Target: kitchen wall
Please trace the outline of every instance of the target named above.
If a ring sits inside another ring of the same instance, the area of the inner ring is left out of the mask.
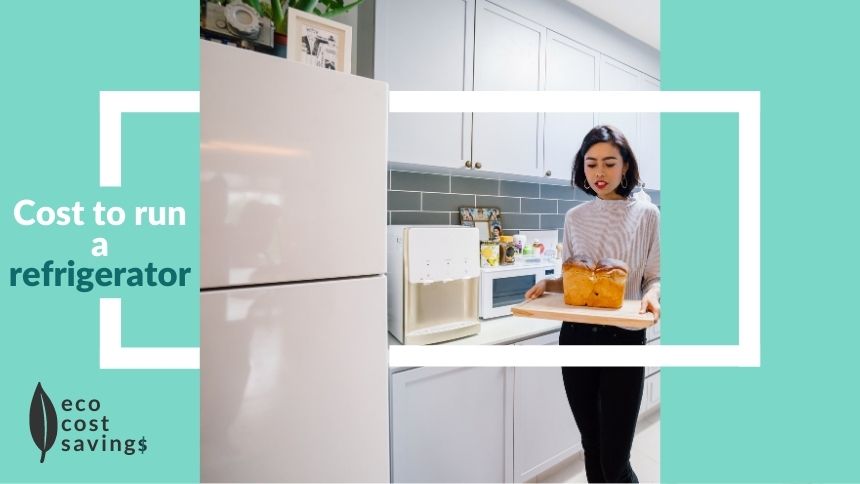
[[[351,69],[351,73],[355,75],[358,71],[359,55],[359,50],[360,34],[361,30],[359,26],[359,21],[357,9],[356,7],[349,12],[333,18],[331,20],[348,25],[352,28],[352,32]]]
[[[567,185],[557,185],[500,180],[493,178],[480,178],[389,170],[388,199],[388,224],[427,225],[459,225],[459,207],[496,207],[500,209],[504,233],[509,235],[516,234],[519,230],[558,229],[560,241],[564,215],[571,208],[594,198],[580,190]],[[660,206],[660,191],[646,189],[653,202]]]

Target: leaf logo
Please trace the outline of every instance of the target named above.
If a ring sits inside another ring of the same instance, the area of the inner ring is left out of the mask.
[[[57,417],[55,409],[50,399],[43,389],[39,381],[34,393],[30,408],[30,431],[35,444],[42,451],[41,456],[40,463],[44,463],[46,453],[53,445],[56,439],[57,433]]]

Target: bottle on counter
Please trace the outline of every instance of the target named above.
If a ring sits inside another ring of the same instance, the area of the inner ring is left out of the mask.
[[[514,243],[514,237],[510,236],[501,236],[499,246],[499,259],[500,265],[509,265],[514,264],[515,260],[516,250]]]
[[[527,236],[519,234],[513,236],[513,241],[515,249],[517,253],[522,254],[523,249],[526,244]]]

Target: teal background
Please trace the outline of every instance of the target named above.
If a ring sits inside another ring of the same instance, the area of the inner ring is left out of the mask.
[[[0,55],[4,64],[0,104],[0,325],[0,481],[197,481],[199,477],[199,376],[197,371],[102,371],[98,369],[98,297],[123,296],[124,345],[192,346],[198,344],[198,281],[186,288],[99,290],[82,295],[69,288],[9,288],[8,267],[39,265],[47,258],[110,266],[157,264],[198,268],[198,116],[189,114],[124,116],[124,184],[122,189],[98,189],[98,91],[103,90],[198,90],[197,3],[188,1],[117,2],[104,0],[39,6],[56,14],[39,16],[34,3],[5,2],[5,18],[34,20],[6,23],[0,31]],[[860,481],[855,459],[860,428],[856,346],[860,332],[858,317],[849,310],[854,297],[858,267],[854,183],[860,171],[853,140],[860,106],[859,2],[831,0],[816,3],[662,0],[662,89],[667,90],[761,90],[762,368],[664,368],[662,374],[662,479],[672,482]],[[737,198],[736,117],[729,115],[663,115],[662,174],[664,315],[663,344],[731,344],[737,340]],[[30,400],[39,380],[58,408],[63,398],[99,398],[113,430],[111,438],[147,438],[150,448],[145,455],[61,453],[59,440],[42,465],[26,424]],[[181,205],[189,212],[187,227],[19,227],[12,218],[12,206],[23,197],[48,205],[105,202],[132,210],[135,205]],[[112,255],[100,259],[89,256],[92,237],[107,237]]]
[[[661,477],[669,482],[860,482],[860,469],[855,463],[860,432],[857,342],[860,338],[860,322],[851,305],[856,298],[858,265],[857,249],[856,182],[860,173],[855,137],[860,100],[860,65],[858,61],[860,2],[831,0],[818,2],[661,0],[662,90],[761,90],[761,368],[665,368],[662,373]],[[714,156],[737,140],[723,120],[687,122],[691,118],[664,114],[662,127],[663,289],[665,311],[662,334],[663,344],[726,342],[728,331],[706,327],[717,314],[736,327],[736,283],[721,264],[737,265],[731,254],[737,250],[724,232],[737,223],[736,186],[727,179],[737,158]],[[714,212],[711,199],[716,195],[725,208]],[[705,230],[722,241],[717,244],[706,240]]]
[[[100,370],[98,359],[99,297],[123,297],[123,344],[127,346],[199,346],[199,114],[129,114],[123,116],[123,188],[98,188],[100,90],[199,90],[198,2],[159,1],[143,2],[90,1],[73,3],[4,3],[4,18],[33,19],[8,23],[0,31],[0,48],[4,72],[0,94],[0,143],[3,147],[0,180],[0,316],[2,331],[0,342],[0,482],[50,481],[77,482],[166,481],[193,482],[199,480],[199,371]],[[41,382],[62,419],[61,401],[65,398],[99,398],[103,410],[83,418],[110,418],[108,438],[146,439],[149,447],[145,454],[60,452],[61,439],[101,437],[101,432],[83,435],[61,432],[43,464],[39,464],[39,452],[31,439],[28,424],[30,402],[37,382]],[[185,288],[106,288],[82,294],[71,288],[9,287],[9,267],[41,266],[47,258],[62,266],[72,258],[78,267],[143,267],[150,261],[161,267],[191,267],[193,277]],[[79,200],[87,209],[84,227],[17,226],[11,213],[15,202],[28,197],[43,205],[69,205]],[[187,209],[186,227],[137,227],[133,225],[134,206],[174,205]],[[128,220],[122,227],[97,227],[92,221],[90,208],[96,201],[125,208]],[[92,238],[105,236],[109,244],[109,257],[91,257]]]
[[[664,344],[714,344],[737,345],[738,339],[738,115],[725,113],[661,113],[661,158],[665,164],[661,166],[661,218],[662,230],[661,247],[663,275],[661,301],[664,311],[661,319],[661,338]],[[707,276],[696,277],[695,284],[684,283],[691,278],[690,271],[695,266]]]

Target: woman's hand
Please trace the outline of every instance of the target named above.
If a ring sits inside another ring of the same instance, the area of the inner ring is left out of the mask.
[[[660,294],[658,287],[650,290],[643,295],[639,313],[642,314],[649,311],[654,313],[655,323],[659,321],[661,309],[659,300]]]
[[[526,300],[532,300],[537,298],[541,296],[546,290],[546,280],[539,281],[531,288],[525,293]]]

